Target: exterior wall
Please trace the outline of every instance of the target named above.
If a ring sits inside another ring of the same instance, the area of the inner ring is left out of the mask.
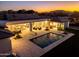
[[[30,31],[32,31],[32,22],[30,22]]]
[[[68,24],[67,26],[69,29],[69,26],[70,22],[68,20]]]
[[[65,22],[64,23],[64,28],[69,28],[69,21]]]

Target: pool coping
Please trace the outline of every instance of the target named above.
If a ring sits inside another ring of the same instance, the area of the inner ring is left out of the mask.
[[[44,54],[48,51],[49,51],[57,46],[71,37],[75,35],[76,34],[71,33],[67,35],[65,35],[67,36],[63,38],[59,40],[58,40],[55,42],[51,44],[47,47],[44,48],[45,52]],[[43,55],[42,53],[40,56]]]

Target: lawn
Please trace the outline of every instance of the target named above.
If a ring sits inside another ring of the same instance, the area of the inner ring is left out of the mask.
[[[79,30],[67,29],[65,31],[74,33],[75,35],[61,44],[56,47],[45,54],[41,56],[44,57],[79,57]]]

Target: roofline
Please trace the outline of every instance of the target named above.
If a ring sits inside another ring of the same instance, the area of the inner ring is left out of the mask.
[[[42,19],[38,20],[38,19],[33,20],[29,19],[31,20],[25,20],[13,21],[9,21],[5,23],[8,24],[14,24],[25,23],[35,22],[42,21],[51,20],[49,19]]]

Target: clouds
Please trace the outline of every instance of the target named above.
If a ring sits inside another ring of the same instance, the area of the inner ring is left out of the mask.
[[[72,2],[74,1],[69,2],[71,1],[66,2],[68,1],[61,1],[63,2],[59,1],[55,2],[57,1],[36,1],[38,2],[34,1],[13,1],[15,2],[11,1],[6,1],[8,2],[5,1],[1,2],[0,0],[0,10],[7,10],[11,9],[15,10],[24,9],[28,10],[31,9],[41,12],[53,10],[63,9],[64,10],[70,10],[68,11],[72,10],[71,11],[75,10],[79,10],[79,2],[78,1]]]

